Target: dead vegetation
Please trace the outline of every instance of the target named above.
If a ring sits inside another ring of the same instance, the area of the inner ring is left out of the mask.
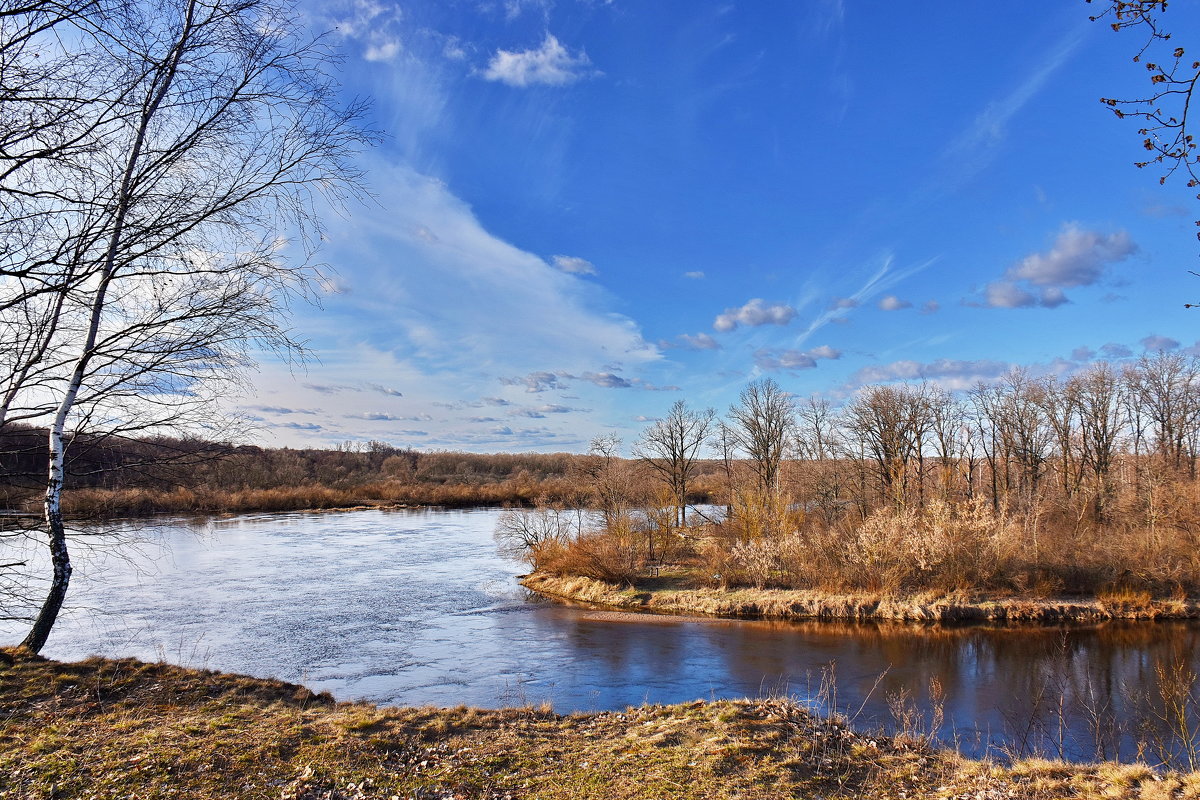
[[[1145,620],[1200,619],[1200,601],[1185,599],[1154,599],[1140,596],[1134,603],[1106,596],[1095,598],[1000,597],[977,593],[950,593],[924,592],[892,597],[873,593],[833,593],[815,590],[736,588],[697,586],[693,575],[665,572],[654,578],[644,576],[632,582],[614,583],[581,576],[562,576],[537,571],[520,579],[525,587],[554,599],[625,610],[720,617],[789,620],[860,620],[875,619],[914,622],[993,622],[1018,623],[1092,622],[1115,619]]]
[[[547,709],[401,709],[342,703],[289,684],[133,661],[94,659],[67,665],[10,650],[0,651],[0,797],[42,799],[140,797],[333,799],[368,798],[773,798],[792,797],[951,798],[1200,798],[1200,777],[1194,774],[1160,773],[1140,765],[1081,766],[1033,759],[1007,766],[965,759],[932,746],[918,734],[885,737],[855,732],[841,719],[819,719],[789,699],[703,702],[560,717]]]

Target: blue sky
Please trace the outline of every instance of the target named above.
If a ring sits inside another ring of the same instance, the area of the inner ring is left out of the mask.
[[[1182,304],[1200,297],[1194,221],[1200,210],[1182,180],[1159,186],[1157,172],[1132,166],[1143,155],[1135,121],[1116,119],[1098,98],[1143,96],[1148,73],[1131,61],[1143,38],[1088,19],[1098,9],[1082,2],[942,3],[915,14],[912,4],[824,0],[793,4],[556,0],[398,2],[347,0],[307,6],[314,30],[330,30],[346,59],[339,76],[346,96],[369,96],[385,142],[362,157],[376,201],[328,216],[323,260],[329,267],[320,308],[297,307],[293,325],[318,356],[301,371],[265,360],[241,409],[258,422],[262,443],[313,447],[366,438],[425,449],[582,451],[595,435],[616,433],[627,442],[678,398],[723,412],[747,382],[768,374],[793,393],[842,400],[866,383],[921,378],[961,389],[1022,364],[1035,373],[1066,373],[1096,359],[1121,360],[1155,348],[1189,350],[1200,340],[1200,317]],[[1163,20],[1178,40],[1199,27],[1195,9],[1170,7]]]

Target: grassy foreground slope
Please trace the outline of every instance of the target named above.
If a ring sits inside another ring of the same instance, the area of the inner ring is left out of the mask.
[[[382,708],[360,703],[338,703],[292,684],[128,660],[91,659],[72,664],[49,661],[14,650],[0,650],[0,798],[264,798],[340,800],[354,798],[776,798],[786,797],[1155,798],[1200,798],[1200,775],[1156,774],[1144,766],[1075,766],[1035,760],[1004,768],[933,749],[919,741],[858,735],[839,723],[817,719],[787,700],[727,701],[566,716],[532,708],[503,710]]]

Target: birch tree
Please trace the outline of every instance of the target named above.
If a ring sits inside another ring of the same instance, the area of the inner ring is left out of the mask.
[[[323,41],[309,39],[299,27],[293,5],[275,0],[148,0],[109,7],[101,17],[93,4],[82,4],[80,28],[90,32],[62,44],[100,47],[112,63],[91,75],[76,75],[82,90],[101,100],[86,106],[94,115],[84,127],[86,144],[62,166],[46,167],[47,181],[64,178],[61,203],[49,211],[58,237],[49,315],[25,314],[45,324],[25,326],[24,363],[34,356],[28,375],[5,388],[10,416],[15,408],[49,428],[44,513],[53,570],[50,589],[22,645],[37,652],[44,645],[66,595],[72,569],[61,507],[66,453],[73,435],[92,428],[110,432],[188,430],[210,423],[219,398],[235,386],[255,351],[298,352],[282,316],[292,299],[309,293],[311,248],[320,227],[313,211],[319,193],[337,202],[354,193],[360,176],[350,157],[370,138],[359,124],[362,106],[337,104],[329,69],[335,57]],[[9,306],[18,311],[35,308],[28,295]]]

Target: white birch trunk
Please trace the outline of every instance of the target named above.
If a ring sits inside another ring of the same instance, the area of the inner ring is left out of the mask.
[[[44,646],[65,598],[72,570],[61,509],[61,502],[65,473],[65,450],[63,439],[66,421],[73,408],[92,359],[106,305],[106,295],[115,273],[116,258],[131,204],[131,189],[151,121],[169,90],[192,30],[196,1],[190,0],[180,34],[161,67],[141,115],[138,129],[127,159],[113,220],[113,230],[106,250],[97,288],[91,305],[88,332],[48,436],[49,459],[44,509],[53,568],[51,587],[30,631],[20,645],[36,653]]]

